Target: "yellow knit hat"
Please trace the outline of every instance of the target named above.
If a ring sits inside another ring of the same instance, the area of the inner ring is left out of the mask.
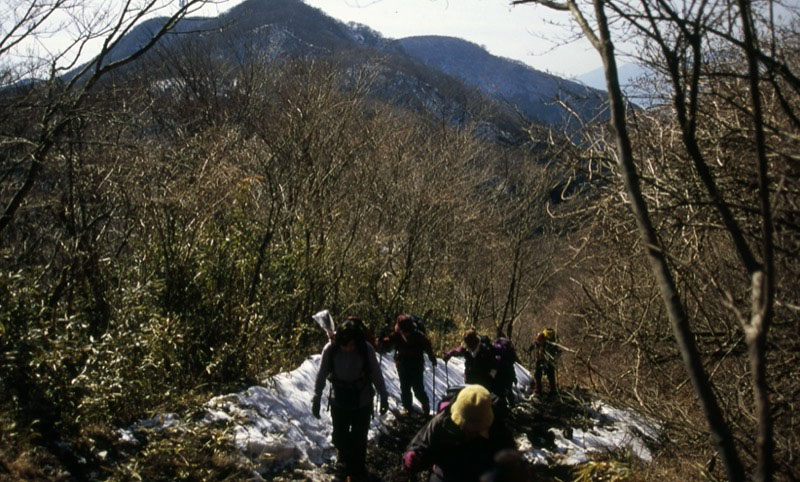
[[[489,391],[481,385],[466,385],[458,394],[451,407],[451,420],[463,430],[476,432],[485,438],[489,437],[488,433],[493,421],[493,414],[491,402],[491,397]]]

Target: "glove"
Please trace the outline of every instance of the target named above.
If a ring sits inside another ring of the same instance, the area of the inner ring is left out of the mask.
[[[388,406],[388,398],[386,397],[381,397],[380,404],[380,408],[379,410],[381,415],[383,415],[387,413],[389,407]]]
[[[437,365],[437,359],[435,358],[431,358],[431,360],[430,360],[433,367],[436,367]]]
[[[316,397],[314,397],[312,401],[312,407],[311,411],[313,416],[318,419],[320,419],[320,398]]]
[[[445,362],[445,363],[451,358],[450,354],[444,354],[442,358]]]
[[[403,464],[406,470],[413,471],[418,471],[421,464],[421,455],[417,452],[413,451],[409,451],[404,454],[403,459]]]

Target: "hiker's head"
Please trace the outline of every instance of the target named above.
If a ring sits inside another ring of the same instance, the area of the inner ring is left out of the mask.
[[[476,332],[473,330],[469,330],[465,335],[463,341],[466,348],[472,352],[476,351],[479,347],[480,339]]]
[[[363,326],[360,320],[354,317],[349,317],[337,328],[335,336],[335,343],[340,347],[348,348],[350,347],[354,347],[357,342],[363,339]]]
[[[411,332],[415,327],[415,323],[413,319],[410,315],[403,314],[396,317],[395,329],[400,332],[407,333]]]
[[[536,338],[536,343],[541,345],[547,342],[556,342],[557,338],[556,331],[551,328],[546,328],[539,332]]]
[[[473,438],[480,435],[485,438],[489,438],[489,431],[494,419],[490,394],[487,389],[480,385],[466,385],[458,394],[450,409],[450,415],[451,419],[464,433],[468,437]]]

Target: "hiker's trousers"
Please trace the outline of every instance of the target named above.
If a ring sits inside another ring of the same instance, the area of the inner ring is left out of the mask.
[[[398,363],[396,365],[401,391],[401,400],[403,408],[407,410],[411,410],[413,404],[412,389],[416,397],[420,402],[424,411],[429,405],[429,399],[425,391],[423,377],[424,365],[408,363]]]
[[[556,378],[556,371],[555,364],[549,361],[539,360],[536,362],[534,374],[534,390],[538,392],[542,390],[542,375],[545,374],[548,380],[550,391],[553,392],[557,391]]]
[[[338,456],[338,461],[344,468],[346,475],[361,475],[366,471],[365,466],[368,431],[374,406],[370,405],[355,409],[337,407],[336,405],[331,406],[331,414],[333,425],[332,441],[337,450]]]

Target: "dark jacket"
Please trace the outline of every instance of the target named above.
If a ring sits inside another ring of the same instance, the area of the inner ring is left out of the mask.
[[[561,353],[561,349],[556,344],[546,340],[542,337],[537,337],[533,346],[535,358],[537,365],[554,366],[556,361]]]
[[[331,399],[332,404],[339,407],[356,409],[371,405],[375,393],[373,386],[377,389],[382,398],[389,398],[380,368],[373,347],[368,343],[360,340],[361,346],[354,351],[348,352],[329,343],[323,348],[320,366],[315,383],[315,397],[321,398],[326,382],[329,378],[333,387]]]
[[[406,332],[396,331],[382,340],[381,350],[387,350],[395,349],[395,364],[406,366],[424,367],[424,354],[428,356],[432,363],[435,361],[435,356],[429,339],[421,332],[417,330]]]
[[[448,352],[444,355],[445,361],[451,357],[463,357],[465,360],[465,384],[479,384],[490,390],[494,387],[494,380],[498,372],[498,365],[491,346],[481,342],[477,351],[474,356],[467,348],[460,346]]]
[[[509,448],[505,438],[498,435],[494,429],[501,422],[497,419],[493,425],[488,439],[478,436],[469,439],[450,417],[450,406],[432,418],[414,437],[406,449],[406,452],[416,452],[417,456],[414,467],[405,466],[408,470],[415,471],[425,470],[433,466],[435,476],[432,480],[468,482],[479,480],[481,475],[492,468],[494,455],[504,448]]]
[[[501,390],[509,388],[517,381],[515,364],[519,361],[514,347],[508,339],[500,338],[492,345],[498,369],[498,373],[494,381]]]

